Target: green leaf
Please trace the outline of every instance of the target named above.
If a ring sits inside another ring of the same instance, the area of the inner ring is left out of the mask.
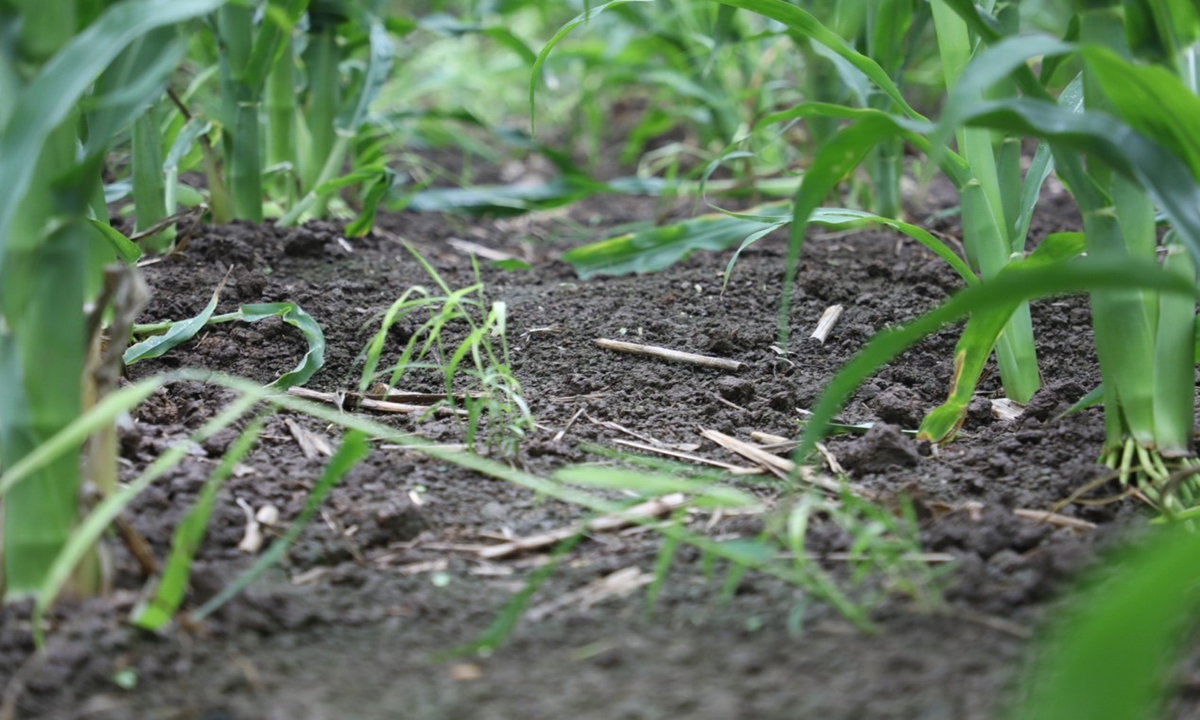
[[[216,416],[210,420],[186,442],[178,443],[159,455],[143,473],[115,493],[103,499],[80,523],[66,545],[54,560],[38,593],[34,611],[35,641],[41,646],[44,613],[61,591],[76,568],[120,512],[151,484],[186,456],[193,443],[202,441],[235,422],[259,401],[253,395],[243,395],[231,403]],[[55,441],[75,428],[74,424],[56,436]]]
[[[151,337],[127,348],[123,356],[124,364],[129,365],[142,360],[160,357],[171,349],[193,338],[209,321],[217,307],[220,293],[226,283],[223,279],[214,292],[204,309],[197,315],[191,318],[173,323],[166,332]]]
[[[585,279],[598,275],[616,275],[657,272],[686,257],[696,250],[724,250],[743,240],[749,235],[784,226],[783,218],[773,223],[733,216],[722,213],[711,213],[678,223],[635,233],[629,233],[568,251],[563,256],[564,261],[571,264],[580,278]],[[777,203],[748,210],[747,214],[783,209],[785,205]]]
[[[390,73],[395,52],[394,46],[383,24],[372,17],[369,27],[369,54],[359,93],[349,101],[337,118],[336,127],[340,132],[353,134],[358,131],[367,117],[369,107],[378,96]]]
[[[1015,303],[973,313],[963,334],[956,345],[954,370],[948,399],[925,417],[919,429],[917,438],[942,443],[949,442],[960,428],[985,366],[1010,318],[1022,303]],[[1081,255],[1086,247],[1083,233],[1059,233],[1048,236],[1028,258],[1009,263],[1001,273],[1019,272],[1070,260]]]
[[[1189,630],[1194,629],[1200,581],[1200,535],[1181,526],[1150,540],[1120,560],[1104,562],[1104,570],[1120,567],[1119,576],[1093,582],[1058,622],[1050,625],[1037,673],[1031,674],[1031,687],[1011,718],[1023,720],[1060,720],[1068,717],[1134,720],[1163,716],[1162,699],[1166,697],[1176,660]]]
[[[326,344],[323,332],[314,319],[295,303],[286,302],[241,305],[236,318],[251,323],[270,317],[280,317],[283,322],[299,329],[305,338],[308,348],[304,356],[296,368],[282,375],[272,383],[271,387],[285,390],[293,386],[304,385],[324,364],[324,357]]]
[[[282,375],[270,385],[275,388],[284,389],[305,383],[323,366],[326,343],[323,332],[314,319],[295,303],[281,302],[243,305],[236,311],[219,316],[213,316],[221,287],[218,288],[210,302],[202,312],[195,317],[169,324],[166,332],[151,337],[130,347],[124,357],[124,363],[129,364],[145,359],[159,357],[171,349],[191,339],[207,324],[235,321],[256,322],[271,317],[279,317],[284,322],[300,330],[306,341],[308,349],[298,365],[292,370]]]
[[[125,49],[99,77],[91,95],[80,102],[85,114],[87,133],[84,151],[87,156],[98,156],[106,152],[113,139],[146,111],[147,105],[162,95],[164,86],[185,55],[186,46],[173,27],[161,27],[140,38]]]
[[[1124,59],[1105,47],[1088,46],[1083,49],[1083,55],[1094,79],[1104,91],[1118,117],[1135,130],[1161,144],[1190,166],[1194,178],[1200,180],[1200,99],[1174,74],[1162,67],[1138,65]]]
[[[231,475],[237,465],[253,447],[266,420],[266,416],[259,416],[231,445],[203,487],[199,496],[174,531],[171,553],[163,570],[153,597],[140,603],[131,614],[131,623],[146,630],[155,631],[163,627],[174,615],[186,594],[193,558],[205,536],[214,501],[218,490]]]
[[[796,455],[800,458],[807,457],[824,434],[828,425],[849,395],[867,378],[918,340],[946,324],[970,314],[993,311],[1047,295],[1110,289],[1144,289],[1195,296],[1197,292],[1192,284],[1164,272],[1157,264],[1126,261],[1102,261],[1090,258],[1067,262],[1055,262],[1040,266],[1001,272],[993,279],[960,291],[936,309],[899,328],[881,331],[851,360],[838,373],[829,384],[814,408]]]
[[[916,119],[925,119],[909,105],[896,85],[876,61],[858,52],[843,39],[823,25],[812,15],[796,6],[782,0],[717,0],[723,4],[749,10],[781,23],[790,29],[823,45],[836,53],[869,78],[896,106],[906,116]]]
[[[348,431],[342,443],[327,465],[321,477],[314,486],[301,513],[289,526],[284,535],[273,542],[268,550],[261,555],[250,568],[190,616],[195,621],[200,621],[218,609],[240,592],[270,567],[281,559],[307,525],[330,491],[351,469],[369,453],[370,448],[363,433],[355,431]]]
[[[361,207],[358,217],[345,227],[347,237],[362,237],[369,233],[373,227],[378,207],[383,198],[392,187],[396,174],[389,168],[385,167],[367,186],[362,198]]]
[[[138,246],[122,233],[114,228],[106,222],[95,219],[89,219],[91,225],[113,249],[117,255],[123,262],[131,264],[135,263],[141,258],[142,253]]]
[[[1097,112],[1077,113],[1049,102],[1020,98],[992,101],[982,101],[972,105],[961,114],[963,121],[971,125],[1042,137],[1056,146],[1089,154],[1141,185],[1162,210],[1195,260],[1200,262],[1200,185],[1186,164],[1168,150],[1108,115]],[[1082,188],[1072,188],[1077,194]]]
[[[529,109],[532,135],[536,127],[536,110],[535,101],[538,82],[544,65],[553,49],[573,30],[580,25],[587,23],[592,19],[608,9],[632,2],[649,2],[653,0],[612,0],[596,7],[587,7],[584,12],[562,26],[546,44],[538,54],[534,62],[531,70],[529,92]]]
[[[94,22],[76,36],[44,65],[40,73],[17,98],[9,98],[15,108],[0,131],[0,267],[4,265],[8,240],[7,234],[15,209],[27,193],[41,148],[52,130],[60,125],[109,64],[130,44],[152,30],[211,12],[223,4],[225,0],[176,0],[166,3],[155,0],[127,0],[110,7]]]
[[[554,473],[557,480],[600,488],[629,491],[645,497],[659,497],[674,493],[681,493],[697,496],[696,503],[721,507],[754,507],[759,505],[759,501],[753,495],[731,487],[700,482],[670,475],[626,470],[609,467],[583,465],[563,468]]]

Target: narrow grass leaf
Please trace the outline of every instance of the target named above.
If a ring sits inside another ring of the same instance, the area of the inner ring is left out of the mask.
[[[488,653],[500,646],[515,629],[531,599],[585,535],[585,529],[557,544],[549,556],[547,562],[540,566],[530,575],[529,579],[496,616],[487,629],[473,642],[446,652],[439,659],[475,653]]]
[[[753,507],[759,504],[758,500],[752,495],[735,488],[698,482],[669,475],[633,471],[601,466],[580,465],[564,468],[554,474],[559,481],[601,488],[631,491],[639,495],[656,497],[676,493],[683,493],[697,497],[697,502],[725,507]]]
[[[231,475],[237,465],[253,447],[265,423],[266,416],[262,415],[255,419],[230,446],[200,492],[199,496],[174,531],[171,552],[152,598],[139,604],[132,612],[130,620],[135,626],[152,631],[158,630],[171,620],[186,595],[193,558],[205,536],[214,501],[218,490]]]
[[[270,567],[280,560],[311,520],[329,492],[359,461],[366,457],[370,449],[364,435],[356,431],[349,431],[310,493],[304,508],[281,537],[274,541],[268,550],[258,557],[254,564],[219,593],[190,616],[195,621],[200,621],[214,612],[239,593]]]
[[[258,400],[252,396],[244,395],[232,402],[220,413],[209,421],[187,441],[179,443],[162,453],[140,476],[100,502],[84,519],[75,530],[67,544],[55,559],[37,596],[33,617],[35,639],[38,645],[42,646],[42,619],[46,610],[57,597],[76,568],[121,511],[152,483],[185,458],[192,443],[203,441],[231,424],[251,409]]]
[[[131,410],[165,384],[162,377],[152,377],[122,388],[106,396],[95,405],[56,434],[14,463],[5,468],[0,478],[0,497],[7,493],[11,488],[65,454],[78,449],[90,436],[102,428],[112,425],[120,414]]]
[[[402,431],[369,419],[285,394],[274,393],[251,382],[219,373],[192,371],[180,371],[173,374],[175,378],[221,385],[282,408],[304,413],[350,430],[357,430],[386,442],[409,446],[428,456],[510,482],[538,494],[581,506],[598,513],[612,514],[622,512],[622,504],[517,469],[509,465],[473,454],[450,451],[430,446]],[[657,518],[634,519],[639,524],[654,524],[662,535],[696,547],[705,557],[754,562],[751,568],[803,588],[814,597],[828,602],[865,632],[875,629],[867,613],[817,566],[807,563],[801,573],[792,563],[781,563],[770,557],[739,553],[712,539],[677,526],[659,526]]]

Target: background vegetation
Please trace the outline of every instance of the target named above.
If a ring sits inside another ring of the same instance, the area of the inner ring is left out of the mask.
[[[176,540],[171,563],[138,623],[157,628],[178,609],[212,499],[238,456],[250,448],[265,416],[281,407],[312,413],[348,429],[298,528],[330,487],[365,454],[364,436],[403,442],[393,431],[277,394],[306,380],[321,366],[324,340],[317,324],[296,305],[245,306],[232,316],[213,316],[217,299],[196,319],[134,328],[145,295],[135,268],[139,258],[181,250],[204,223],[341,220],[349,237],[368,234],[380,209],[515,213],[561,205],[598,192],[692,197],[709,211],[674,227],[641,227],[565,255],[581,275],[655,271],[696,250],[742,249],[777,228],[791,233],[779,334],[785,338],[788,299],[808,226],[889,226],[930,247],[963,277],[963,290],[927,316],[879,335],[830,383],[795,451],[800,468],[854,386],[917,339],[947,323],[965,319],[948,398],[920,426],[922,439],[952,442],[986,364],[994,356],[1009,399],[1026,403],[1041,384],[1028,301],[1059,292],[1089,292],[1103,384],[1079,404],[1104,403],[1108,443],[1094,450],[1162,520],[1184,524],[1200,512],[1193,454],[1196,266],[1200,258],[1200,6],[1190,0],[1112,0],[972,3],[966,0],[707,0],[391,3],[362,0],[118,0],[3,0],[0,7],[0,447],[5,597],[37,596],[39,611],[66,589],[86,595],[106,584],[95,545],[122,507],[182,456],[171,451],[126,485],[117,484],[115,418],[178,374],[119,388],[122,366],[183,343],[206,324],[280,316],[304,332],[310,348],[302,365],[264,389],[221,378],[240,397],[198,432],[199,439],[253,416]],[[483,423],[489,445],[511,454],[534,422],[508,367],[505,305],[488,301],[481,284],[452,289],[429,267],[435,290],[404,293],[380,327],[416,311],[432,318],[399,358],[381,359],[381,342],[367,348],[361,392],[378,380],[390,388],[411,368],[431,364],[444,373],[448,399],[466,384],[469,439]],[[604,513],[619,511],[600,490],[625,489],[650,498],[684,490],[702,505],[743,506],[753,499],[712,480],[645,472],[616,476],[583,467],[546,480],[476,455],[455,453],[444,458]],[[809,589],[867,627],[866,604],[811,565],[769,561],[782,546],[802,558],[803,531],[814,502],[798,495],[776,532],[748,548],[715,543],[672,524],[662,533],[745,568],[772,573]],[[866,565],[920,587],[898,552],[909,526],[844,499],[821,510],[850,525],[886,525],[864,553]],[[1147,560],[1142,589],[1161,586],[1166,623],[1193,598],[1194,542],[1184,536]],[[936,175],[957,191],[963,255],[906,212],[906,202]],[[1027,237],[1041,188],[1052,175],[1069,190],[1083,215],[1083,233]],[[1133,600],[1079,631],[1084,638],[1120,625],[1139,605]],[[442,346],[438,329],[451,318],[470,323],[472,336],[459,346]],[[1164,641],[1149,630],[1130,642]]]

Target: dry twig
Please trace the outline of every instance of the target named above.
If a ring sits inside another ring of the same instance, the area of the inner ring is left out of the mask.
[[[601,532],[615,530],[636,523],[638,519],[654,517],[666,514],[685,505],[685,498],[683,494],[677,493],[654,499],[629,508],[620,513],[602,516],[587,522],[561,528],[494,546],[488,546],[478,551],[479,556],[486,559],[494,559],[532,550],[548,547],[585,531]]]
[[[727,359],[689,353],[656,346],[644,345],[608,339],[596,339],[595,344],[606,349],[633,354],[653,357],[710,368],[738,372],[744,367],[744,363]]]
[[[789,480],[797,470],[797,466],[793,461],[779,457],[763,449],[714,430],[700,428],[702,435],[725,448],[768,469],[784,480]],[[799,479],[831,493],[839,493],[842,487],[834,480],[826,476],[817,474],[810,466],[799,466]]]
[[[1077,530],[1093,530],[1098,526],[1094,523],[1080,519],[1046,511],[1031,509],[1013,509],[1013,514],[1020,517],[1041,522],[1059,527],[1065,527]]]
[[[759,467],[752,467],[740,466],[676,451],[668,448],[619,439],[614,439],[613,442],[624,446],[685,460],[696,463],[708,465],[724,469],[733,474],[742,475],[763,474],[763,469]]]

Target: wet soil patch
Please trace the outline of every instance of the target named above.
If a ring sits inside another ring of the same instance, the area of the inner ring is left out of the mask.
[[[988,718],[1004,708],[1040,623],[1080,571],[1141,514],[1130,504],[1064,508],[1062,513],[1099,525],[1092,532],[1053,527],[1016,516],[1014,508],[1044,509],[1104,472],[1093,462],[1105,433],[1099,410],[1056,418],[1098,380],[1085,299],[1061,298],[1035,303],[1034,317],[1046,386],[1016,421],[995,420],[988,399],[1000,396],[995,372],[985,378],[959,441],[937,453],[902,434],[943,398],[951,375],[955,327],[926,338],[856,391],[840,417],[847,423],[880,422],[870,434],[834,438],[827,443],[858,487],[888,499],[902,493],[917,500],[922,550],[955,557],[944,583],[946,609],[931,615],[899,596],[875,608],[878,634],[866,634],[784,582],[748,574],[731,597],[721,598],[725,567],[711,574],[698,553],[681,549],[652,611],[641,589],[591,604],[564,601],[576,590],[624,568],[652,573],[662,542],[654,533],[597,533],[577,545],[532,600],[533,611],[497,651],[445,659],[442,654],[476,639],[545,559],[540,552],[489,562],[448,548],[524,536],[569,525],[581,517],[579,509],[409,450],[378,447],[336,487],[282,564],[203,624],[148,636],[122,624],[142,585],[135,563],[114,545],[118,591],[110,598],[58,605],[46,660],[26,664],[32,645],[27,605],[0,609],[0,678],[23,670],[17,717],[104,718]],[[353,389],[361,371],[360,352],[386,308],[410,286],[434,284],[400,240],[416,247],[453,289],[475,282],[471,260],[449,242],[458,238],[513,253],[532,267],[521,272],[480,266],[487,296],[507,303],[512,364],[538,425],[511,463],[544,476],[565,464],[601,459],[586,448],[628,438],[602,421],[665,443],[694,443],[704,458],[741,463],[699,436],[701,426],[747,440],[753,430],[790,437],[833,373],[876,332],[918,316],[960,287],[955,275],[928,251],[889,232],[814,233],[805,248],[791,310],[787,348],[778,347],[777,323],[786,249],[777,237],[746,250],[723,290],[726,255],[699,254],[659,275],[579,281],[547,238],[573,227],[601,228],[655,217],[654,202],[614,197],[518,220],[477,221],[412,214],[388,216],[368,239],[346,240],[332,223],[292,230],[235,225],[198,234],[183,254],[145,269],[155,293],[145,320],[178,319],[197,313],[229,271],[218,313],[248,302],[296,301],[322,325],[328,341],[327,365],[307,386],[326,393]],[[286,521],[298,515],[327,458],[306,456],[295,440],[297,427],[337,443],[337,431],[313,419],[282,413],[268,422],[262,441],[223,490],[195,565],[188,608],[210,599],[253,560],[240,550],[247,507],[275,506]],[[179,367],[209,368],[267,382],[296,365],[306,346],[294,329],[269,319],[256,325],[216,325],[162,359],[132,367],[133,378]],[[205,384],[180,382],[151,397],[122,436],[123,472],[132,475],[211,416],[230,395]],[[236,434],[226,430],[202,444],[130,509],[129,520],[163,558],[177,523]],[[737,360],[746,366],[735,375],[596,348],[596,338],[622,339]],[[463,441],[459,422],[392,415],[385,421],[441,444]],[[700,516],[693,527],[720,538],[752,537],[763,528],[762,518]],[[1066,199],[1049,195],[1031,237],[1078,226]],[[825,344],[808,337],[824,310],[837,303],[846,310]],[[810,545],[817,554],[846,550],[846,536],[817,526]],[[441,390],[436,375],[416,373],[403,389],[430,392]],[[1176,716],[1197,710],[1184,700]]]

